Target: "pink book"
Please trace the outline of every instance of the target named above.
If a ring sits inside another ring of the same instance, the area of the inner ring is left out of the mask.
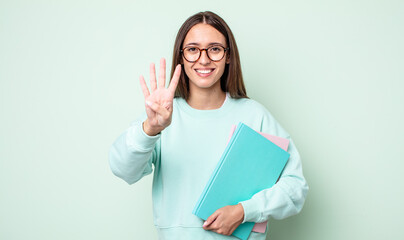
[[[284,138],[268,134],[259,132],[260,134],[278,146],[284,150],[287,151],[289,143],[289,140]],[[255,224],[252,231],[254,232],[265,233],[267,225],[267,221],[264,222]],[[229,141],[234,132],[237,126],[233,124],[229,138]]]

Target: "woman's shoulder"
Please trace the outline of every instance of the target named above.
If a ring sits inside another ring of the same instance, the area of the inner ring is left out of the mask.
[[[231,100],[233,103],[233,104],[237,105],[237,107],[248,109],[251,111],[260,112],[264,114],[270,113],[269,112],[266,107],[257,101],[253,99],[249,98],[241,98],[237,99],[235,98],[231,98]]]

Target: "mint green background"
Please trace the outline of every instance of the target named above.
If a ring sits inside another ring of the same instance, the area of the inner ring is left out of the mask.
[[[170,65],[175,34],[184,20],[196,12],[209,9],[221,15],[232,28],[239,46],[244,75],[249,96],[265,105],[290,133],[302,155],[304,170],[310,189],[305,206],[300,215],[270,223],[270,239],[298,240],[381,239],[403,239],[404,189],[403,127],[404,115],[404,59],[404,6],[403,1],[355,1],[351,0],[315,1],[201,1],[26,1],[0,1],[0,240],[100,239],[157,239],[152,219],[151,190],[151,175],[131,187],[111,174],[107,160],[108,149],[112,142],[143,110],[143,99],[138,80],[140,74],[148,75],[148,65],[163,56]]]

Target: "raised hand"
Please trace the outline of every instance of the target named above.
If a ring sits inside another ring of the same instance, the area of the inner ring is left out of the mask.
[[[165,89],[166,69],[166,63],[164,57],[160,61],[159,78],[157,84],[155,67],[154,63],[150,64],[150,92],[147,86],[143,76],[140,76],[140,83],[145,99],[145,105],[147,117],[146,121],[143,124],[143,131],[150,136],[156,135],[170,125],[172,116],[173,108],[173,102],[175,90],[178,84],[181,72],[181,65],[177,65],[170,83],[169,87]]]

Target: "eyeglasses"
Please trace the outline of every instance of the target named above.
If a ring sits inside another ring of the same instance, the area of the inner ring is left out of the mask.
[[[212,46],[207,48],[201,49],[197,47],[195,47],[189,46],[191,47],[186,47],[181,50],[181,52],[183,56],[188,62],[193,63],[199,60],[203,50],[207,53],[208,58],[212,61],[217,62],[221,60],[222,60],[225,55],[225,52],[230,49],[229,48],[225,48],[222,46]]]

